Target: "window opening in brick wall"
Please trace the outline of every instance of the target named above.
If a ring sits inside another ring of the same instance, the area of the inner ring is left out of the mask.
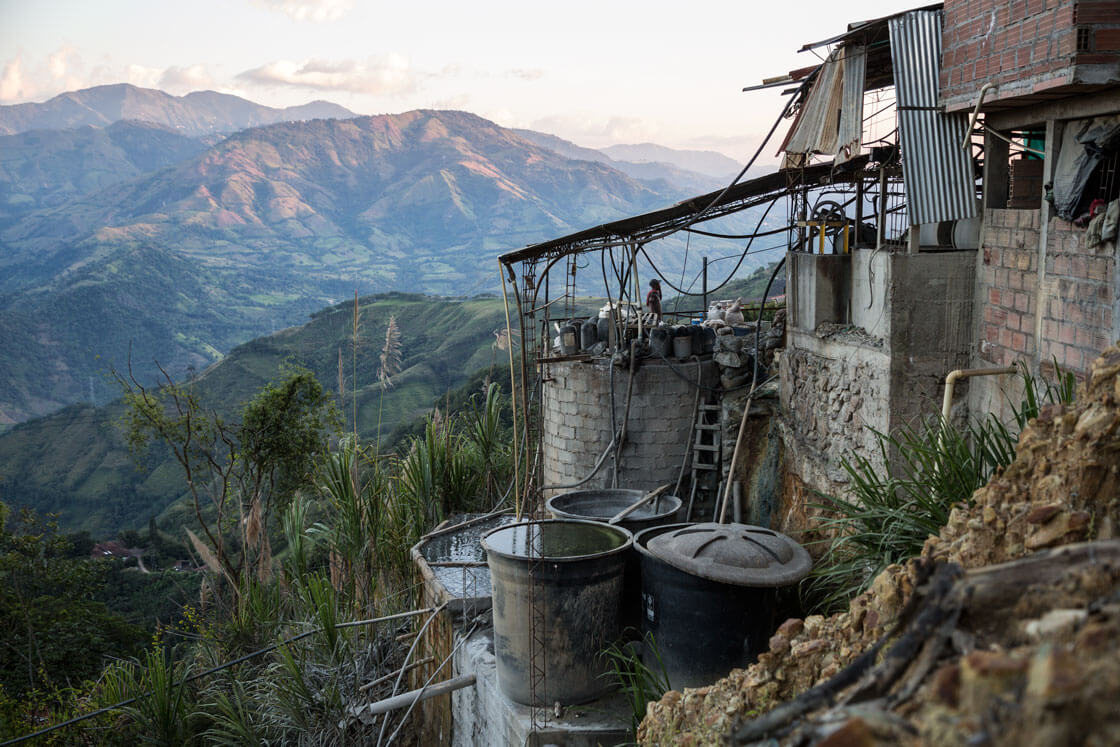
[[[1118,173],[1120,169],[1120,151],[1114,150],[1106,153],[1091,175],[1079,205],[1078,216],[1088,213],[1094,201],[1101,200],[1106,204],[1120,197],[1120,177]]]
[[[1076,33],[1076,51],[1080,53],[1083,52],[1092,52],[1093,33],[1091,28],[1082,26],[1077,28]]]

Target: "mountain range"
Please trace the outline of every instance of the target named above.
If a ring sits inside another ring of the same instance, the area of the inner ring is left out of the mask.
[[[277,108],[261,105],[237,96],[210,91],[199,91],[176,97],[161,91],[121,83],[63,93],[45,102],[0,106],[0,134],[12,134],[32,130],[63,130],[88,126],[104,127],[123,120],[135,120],[160,125],[183,134],[195,136],[230,132],[252,127],[287,121],[304,121],[314,119],[344,119],[358,115],[343,107],[326,101],[316,101],[295,107]]]
[[[665,161],[625,162],[542,133],[509,130],[467,112],[423,110],[367,118],[323,102],[277,110],[226,95],[204,92],[178,97],[121,84],[65,94],[44,103],[0,107],[0,156],[0,427],[45,414],[74,402],[103,403],[117,394],[107,370],[157,360],[176,377],[203,370],[236,345],[307,319],[308,315],[355,293],[403,291],[463,296],[497,288],[496,254],[657,207],[721,186],[722,180]],[[684,239],[674,238],[648,249],[668,271],[679,271]],[[644,146],[634,153],[666,158],[674,154]]]

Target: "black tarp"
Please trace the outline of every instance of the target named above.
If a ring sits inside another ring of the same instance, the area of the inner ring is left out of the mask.
[[[1094,170],[1107,154],[1120,148],[1120,114],[1067,122],[1061,141],[1054,173],[1053,188],[1053,203],[1058,215],[1066,220],[1074,220],[1085,189]]]

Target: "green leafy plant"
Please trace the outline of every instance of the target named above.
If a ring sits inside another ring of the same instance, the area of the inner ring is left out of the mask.
[[[617,682],[620,690],[630,706],[632,729],[635,736],[638,726],[645,717],[649,703],[659,700],[671,687],[656,641],[651,633],[646,633],[643,643],[651,661],[647,664],[636,648],[626,644],[613,644],[602,652],[609,662],[611,668],[604,676],[613,677]]]
[[[195,734],[193,713],[195,708],[191,690],[185,682],[191,672],[189,663],[176,661],[163,649],[153,648],[144,652],[139,661],[120,662],[105,671],[105,686],[108,697],[119,702],[129,702],[120,709],[131,721],[135,737],[142,743],[173,746],[192,743]]]
[[[1016,428],[1012,430],[992,415],[961,430],[937,418],[918,428],[902,427],[891,435],[875,431],[879,458],[876,464],[863,455],[852,453],[840,463],[849,479],[849,494],[844,498],[819,494],[821,501],[810,506],[823,512],[818,524],[827,536],[825,553],[801,588],[808,607],[827,614],[843,609],[851,598],[865,590],[884,567],[918,555],[926,539],[943,528],[954,505],[970,502],[972,494],[991,479],[994,472],[1012,463],[1020,431],[1045,403],[1070,403],[1077,383],[1071,373],[1062,370],[1055,359],[1056,381],[1040,380],[1020,364],[1024,396],[1022,403],[1013,409]]]

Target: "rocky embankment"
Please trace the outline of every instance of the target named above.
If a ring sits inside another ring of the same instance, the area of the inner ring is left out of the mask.
[[[1022,433],[1014,463],[973,495],[972,506],[955,508],[940,535],[928,538],[920,559],[887,569],[841,615],[786,620],[756,663],[708,687],[669,693],[651,705],[638,733],[645,745],[771,744],[860,745],[887,744],[1120,744],[1120,543],[1116,539],[1120,514],[1120,346],[1101,354],[1072,406],[1048,406]]]

